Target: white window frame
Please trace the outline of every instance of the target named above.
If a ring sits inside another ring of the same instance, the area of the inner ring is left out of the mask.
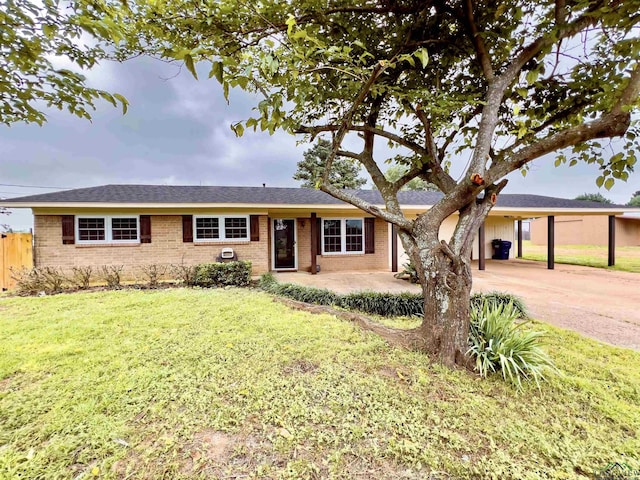
[[[229,243],[236,243],[249,242],[251,237],[251,228],[250,215],[245,215],[241,214],[235,215],[232,214],[228,215],[193,215],[193,241],[196,243],[218,243],[222,242]],[[197,235],[197,219],[201,218],[217,218],[219,226],[219,238],[215,239],[209,238],[198,239]],[[242,238],[226,238],[226,229],[225,220],[228,218],[242,218],[246,220],[247,237]]]
[[[97,245],[114,244],[140,244],[140,220],[139,215],[108,215],[98,214],[94,215],[88,214],[76,215],[75,220],[75,238],[77,244],[93,244]],[[104,219],[105,227],[105,240],[80,240],[80,231],[79,224],[81,219]],[[112,223],[112,219],[127,219],[129,218],[136,219],[136,239],[118,240],[113,240]]]
[[[341,218],[322,218],[321,227],[321,245],[322,255],[332,256],[333,255],[360,255],[365,253],[365,222],[363,217],[343,217]],[[346,220],[360,220],[362,225],[362,250],[358,251],[346,251]],[[340,221],[340,228],[341,250],[338,252],[325,252],[325,227],[324,229],[325,221]]]

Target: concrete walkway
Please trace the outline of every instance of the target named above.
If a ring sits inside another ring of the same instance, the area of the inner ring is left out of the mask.
[[[521,260],[487,261],[486,271],[478,271],[475,263],[473,270],[473,290],[483,292],[498,290],[513,293],[523,298],[533,318],[564,328],[573,330],[595,339],[614,345],[640,350],[640,274],[569,265],[556,264],[555,270],[547,270],[546,263]],[[401,292],[405,291],[420,292],[420,287],[394,278],[391,272],[368,272],[341,273],[331,272],[314,275],[302,272],[275,274],[279,282],[289,282],[326,288],[341,293],[365,290],[392,292]]]

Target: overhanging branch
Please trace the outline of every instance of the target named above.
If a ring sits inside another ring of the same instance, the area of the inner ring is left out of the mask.
[[[348,203],[362,210],[386,221],[394,224],[401,228],[411,232],[413,228],[413,223],[402,215],[389,212],[369,203],[354,195],[346,191],[325,183],[320,185],[320,190],[321,190],[338,199]]]

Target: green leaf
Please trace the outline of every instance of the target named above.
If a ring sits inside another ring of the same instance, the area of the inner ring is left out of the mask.
[[[428,65],[429,57],[428,52],[426,48],[423,48],[419,49],[414,52],[414,56],[419,59],[421,63],[423,68],[424,68]]]
[[[52,39],[55,35],[57,31],[57,27],[54,25],[45,24],[41,27],[43,32],[47,38]]]
[[[598,187],[602,187],[604,183],[604,179],[605,180],[603,176],[599,176],[596,180],[596,184]]]
[[[121,94],[115,93],[114,92],[113,97],[116,99],[121,102],[122,106],[123,115],[127,113],[129,103],[127,99],[123,96]]]
[[[185,54],[183,59],[186,67],[196,80],[198,79],[197,73],[195,67],[193,59],[191,55],[192,54]]]
[[[296,21],[294,17],[291,15],[290,15],[285,22],[287,26],[287,35],[290,37],[294,26],[296,25]]]
[[[216,61],[212,63],[212,67],[210,72],[209,74],[209,78],[215,77],[218,81],[218,82],[222,84],[223,82],[223,66],[222,62],[218,61]]]
[[[608,178],[605,182],[604,185],[607,190],[610,190],[613,186],[615,182],[616,181],[612,178]]]
[[[231,126],[232,131],[233,130],[237,137],[242,137],[242,136],[244,132],[244,128],[242,124],[241,123],[237,123],[237,124]]]
[[[527,83],[532,84],[537,80],[539,73],[537,70],[532,70],[527,73],[526,78]]]

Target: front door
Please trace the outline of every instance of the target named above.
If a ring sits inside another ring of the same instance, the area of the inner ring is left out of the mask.
[[[295,246],[295,239],[296,235],[295,228],[295,219],[273,219],[274,259],[274,269],[296,269]]]

